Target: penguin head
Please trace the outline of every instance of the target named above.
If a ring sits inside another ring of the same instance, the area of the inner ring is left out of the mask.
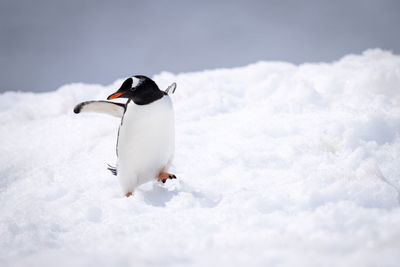
[[[128,98],[132,100],[136,104],[140,105],[144,105],[149,104],[163,97],[166,94],[160,90],[156,83],[151,79],[145,76],[141,75],[135,75],[125,80],[117,91],[106,98],[110,100],[118,98]]]

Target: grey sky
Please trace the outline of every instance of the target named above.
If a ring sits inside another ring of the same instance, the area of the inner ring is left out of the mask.
[[[393,0],[359,1],[344,0],[326,1],[173,1],[130,1],[38,0],[32,1],[0,0],[0,36],[1,40],[0,61],[0,92],[11,90],[34,91],[44,91],[53,90],[66,83],[79,82],[108,84],[119,78],[135,74],[152,75],[164,70],[176,73],[222,67],[240,66],[262,60],[281,60],[296,63],[315,61],[332,61],[348,53],[359,53],[366,49],[378,47],[400,53],[400,1]]]

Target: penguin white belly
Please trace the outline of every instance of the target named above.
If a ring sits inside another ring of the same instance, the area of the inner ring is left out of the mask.
[[[166,95],[158,100],[146,105],[138,105],[132,102],[128,104],[120,127],[117,147],[118,157],[117,167],[118,173],[117,175],[122,187],[124,193],[132,192],[139,185],[156,178],[160,170],[164,168],[167,169],[172,160],[174,152],[174,115],[172,103],[168,95]]]

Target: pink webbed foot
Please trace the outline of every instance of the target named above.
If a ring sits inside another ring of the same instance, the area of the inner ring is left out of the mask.
[[[157,181],[164,183],[165,183],[167,179],[176,179],[176,176],[173,174],[168,173],[164,172],[160,172],[160,173],[157,178]]]

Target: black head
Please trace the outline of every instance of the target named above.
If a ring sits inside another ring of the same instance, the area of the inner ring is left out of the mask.
[[[107,98],[109,100],[117,98],[127,98],[131,99],[136,104],[141,105],[145,105],[153,102],[163,97],[165,93],[159,89],[156,83],[151,79],[145,76],[141,75],[135,75],[125,80],[119,89],[114,93]]]

